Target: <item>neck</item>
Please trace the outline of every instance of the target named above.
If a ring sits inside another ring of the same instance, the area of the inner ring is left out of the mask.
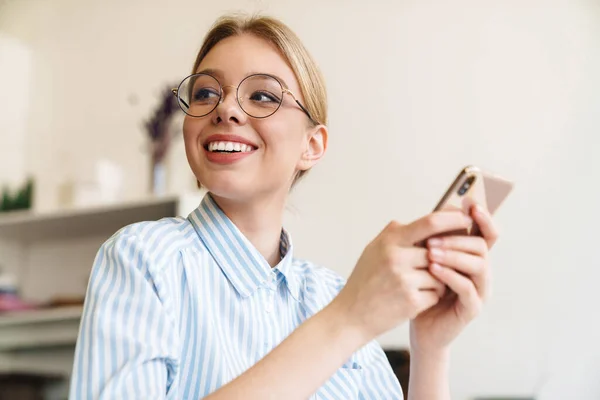
[[[285,204],[285,196],[272,196],[249,201],[236,201],[220,197],[210,193],[215,201],[227,216],[262,255],[272,267],[278,264],[280,260],[280,241],[282,228],[283,212]]]

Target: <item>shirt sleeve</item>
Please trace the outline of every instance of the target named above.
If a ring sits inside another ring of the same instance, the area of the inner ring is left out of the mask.
[[[386,400],[388,399],[401,400],[404,398],[402,388],[397,377],[393,371],[388,359],[378,342],[372,341],[360,351],[364,370],[362,386],[360,397],[361,400],[376,399]]]
[[[89,281],[75,353],[73,370],[70,387],[70,399],[164,399],[174,397],[177,390],[173,381],[176,370],[176,341],[174,324],[158,294],[157,283],[151,273],[156,261],[137,236],[118,233],[102,245],[96,256]]]
[[[354,361],[361,367],[362,371],[359,384],[360,390],[359,399],[364,400],[369,400],[373,399],[382,400],[401,400],[404,398],[402,388],[397,377],[393,371],[388,359],[380,345],[376,340],[373,340],[353,354],[350,362]],[[319,299],[317,304],[309,303],[309,308],[313,314],[330,302],[342,289],[347,281],[335,272],[326,268],[312,266],[316,276],[307,276],[307,283],[308,287],[317,287],[326,295]],[[309,297],[309,301],[315,298],[315,296]]]

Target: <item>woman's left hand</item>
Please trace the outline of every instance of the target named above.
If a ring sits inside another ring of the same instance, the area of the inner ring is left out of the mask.
[[[429,269],[430,273],[449,288],[442,296],[436,305],[418,315],[410,324],[410,331],[411,351],[418,352],[433,353],[446,351],[451,343],[472,319],[478,315],[483,303],[489,295],[491,278],[488,257],[488,252],[497,240],[498,234],[489,213],[482,207],[478,205],[473,205],[470,210],[471,217],[478,226],[483,237],[469,236],[449,236],[441,238],[429,239],[427,244],[430,262]]]

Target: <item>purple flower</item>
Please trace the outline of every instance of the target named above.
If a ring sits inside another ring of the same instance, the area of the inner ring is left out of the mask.
[[[151,142],[151,149],[153,162],[158,162],[162,160],[166,154],[170,143],[171,136],[169,130],[169,125],[171,120],[176,114],[180,110],[176,99],[173,95],[169,86],[161,93],[160,102],[154,111],[150,119],[144,122],[144,127],[147,132]]]

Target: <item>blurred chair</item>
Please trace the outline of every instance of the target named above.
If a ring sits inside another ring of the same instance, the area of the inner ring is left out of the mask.
[[[397,377],[401,385],[403,392],[405,400],[407,399],[410,368],[410,354],[408,350],[404,349],[383,349],[391,365],[392,369]]]

